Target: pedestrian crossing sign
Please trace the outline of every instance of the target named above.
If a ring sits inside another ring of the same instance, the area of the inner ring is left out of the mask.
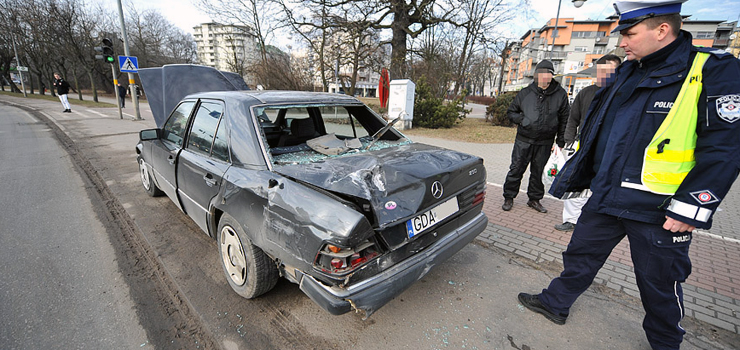
[[[119,66],[121,72],[138,73],[138,61],[137,57],[133,56],[118,56]]]

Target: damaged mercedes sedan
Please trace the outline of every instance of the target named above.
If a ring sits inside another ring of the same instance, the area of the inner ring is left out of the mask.
[[[207,234],[216,239],[224,273],[231,288],[246,298],[253,298],[271,290],[281,276],[297,284],[308,297],[334,315],[355,310],[369,316],[473,240],[489,222],[482,210],[487,180],[482,158],[411,141],[356,98],[338,94],[286,91],[245,91],[242,78],[201,66],[181,65],[139,70],[158,128],[141,131],[137,150],[142,185],[149,195],[165,194]],[[194,79],[196,87],[183,82]]]

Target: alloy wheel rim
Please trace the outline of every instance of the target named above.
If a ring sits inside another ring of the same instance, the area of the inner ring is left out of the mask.
[[[221,253],[222,263],[229,277],[233,283],[239,286],[243,285],[246,281],[247,269],[246,259],[241,242],[236,233],[231,227],[227,226],[221,230]]]
[[[145,189],[148,190],[150,189],[149,174],[143,161],[141,161],[140,164],[140,174],[142,183]]]

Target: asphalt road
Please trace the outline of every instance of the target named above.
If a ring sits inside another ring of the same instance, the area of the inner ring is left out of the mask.
[[[160,265],[153,263],[152,255],[132,232],[131,226],[116,205],[87,160],[80,155],[74,143],[42,114],[26,112],[18,108],[0,105],[0,203],[4,204],[0,216],[0,349],[161,349],[204,348],[209,344],[208,337],[191,315],[183,312],[182,300],[172,293]]]
[[[142,344],[149,344],[148,336],[140,324],[126,283],[119,270],[106,229],[97,216],[85,189],[86,185],[77,172],[68,155],[60,146],[47,126],[18,109],[0,106],[0,179],[0,202],[4,203],[0,216],[0,313],[0,346],[4,349],[103,348],[119,348],[140,349]]]

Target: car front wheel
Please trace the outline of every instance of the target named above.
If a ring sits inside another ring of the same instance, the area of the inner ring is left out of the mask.
[[[141,181],[144,188],[148,195],[154,197],[163,195],[163,192],[156,186],[148,169],[146,164],[143,159],[139,158],[139,169]]]
[[[275,285],[279,277],[277,268],[271,259],[258,247],[253,244],[236,220],[225,213],[219,221],[218,238],[219,254],[221,258],[222,266],[228,282],[232,289],[240,295],[248,299],[254,298],[271,290]]]

